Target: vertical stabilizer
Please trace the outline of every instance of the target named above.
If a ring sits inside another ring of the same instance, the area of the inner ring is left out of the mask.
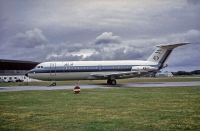
[[[185,45],[190,43],[177,43],[179,44],[175,44],[161,45],[156,46],[158,47],[148,59],[148,61],[157,62],[159,65],[159,69],[161,69],[171,53],[173,49],[179,46]]]

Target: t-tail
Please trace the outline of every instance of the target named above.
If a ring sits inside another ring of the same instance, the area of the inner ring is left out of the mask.
[[[159,70],[163,68],[165,64],[165,63],[169,57],[173,49],[179,46],[185,45],[190,43],[177,43],[179,44],[175,44],[161,45],[156,46],[158,47],[153,53],[147,60],[148,61],[154,62],[158,63],[158,68]]]

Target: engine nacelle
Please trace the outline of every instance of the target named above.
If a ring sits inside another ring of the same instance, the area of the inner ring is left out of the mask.
[[[148,66],[133,66],[132,69],[132,71],[145,72],[152,71],[156,71],[158,69],[156,67]]]

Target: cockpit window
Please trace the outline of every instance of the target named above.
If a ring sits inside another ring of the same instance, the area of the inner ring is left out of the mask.
[[[43,68],[43,66],[37,66],[37,68]]]

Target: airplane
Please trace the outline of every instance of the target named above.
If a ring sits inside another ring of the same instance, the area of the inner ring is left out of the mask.
[[[179,46],[185,45],[190,43],[179,43],[175,44],[157,45],[157,48],[147,60],[123,60],[101,61],[60,61],[44,62],[39,64],[34,68],[25,74],[31,78],[47,81],[51,81],[72,80],[107,80],[107,84],[110,85],[116,85],[117,83],[116,79],[121,79],[130,78],[148,75],[149,74],[156,73],[163,68],[164,68],[168,65],[165,64],[171,53],[173,49]],[[55,81],[53,85],[56,85]]]

